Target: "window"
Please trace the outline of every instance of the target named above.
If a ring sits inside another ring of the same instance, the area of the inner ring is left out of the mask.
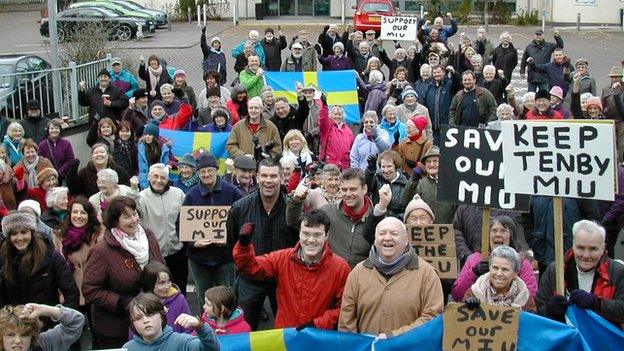
[[[389,4],[385,3],[377,3],[371,2],[369,3],[365,3],[362,5],[361,12],[391,12],[391,8]]]

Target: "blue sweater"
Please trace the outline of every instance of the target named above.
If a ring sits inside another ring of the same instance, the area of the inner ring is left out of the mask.
[[[145,342],[141,336],[135,336],[134,339],[126,343],[123,347],[130,351],[136,351],[147,350],[156,351],[160,350],[165,351],[169,351],[173,350],[180,351],[220,351],[220,344],[213,330],[205,323],[203,328],[197,332],[197,336],[192,336],[188,334],[176,333],[170,326],[166,326],[163,330],[162,334],[155,340],[151,343]]]

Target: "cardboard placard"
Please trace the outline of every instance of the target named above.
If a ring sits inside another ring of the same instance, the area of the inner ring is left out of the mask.
[[[456,258],[456,249],[455,245],[451,245],[443,243],[441,244],[411,244],[418,256],[425,257],[433,257]]]
[[[615,153],[615,131],[613,121],[609,120],[592,121],[588,120],[540,121],[507,121],[502,123],[503,145],[503,154],[505,174],[518,175],[504,178],[505,189],[522,194],[583,198],[613,201],[617,186],[616,182],[617,160]]]
[[[380,40],[391,40],[412,41],[416,40],[418,19],[414,17],[386,16],[381,16],[381,25]]]
[[[420,226],[407,226],[410,242],[413,244],[441,244],[454,245],[455,243],[454,229],[452,224],[430,224],[432,225]]]
[[[455,238],[453,224],[433,224],[424,226],[408,226],[409,239],[417,254],[426,261],[431,264],[438,273],[440,278],[449,279],[455,279],[458,274],[458,263],[456,257]]]
[[[180,212],[180,240],[184,242],[192,242],[205,239],[209,239],[216,243],[225,244],[227,240],[226,224],[230,206],[182,206]]]
[[[516,174],[503,172],[502,133],[496,130],[482,129],[455,126],[443,128],[443,139],[440,146],[440,164],[439,171],[441,180],[438,184],[437,200],[443,202],[481,206],[507,210],[516,210],[525,211],[529,209],[530,196],[511,193],[504,185],[505,174]]]
[[[421,256],[421,258],[429,263],[436,271],[441,279],[456,279],[459,271],[458,266],[458,262],[456,257],[448,258],[429,257],[425,256]]]
[[[469,310],[466,304],[460,303],[452,303],[446,306],[444,313],[443,351],[467,351],[474,350],[509,351],[517,349],[517,342],[520,310],[510,307],[491,306],[483,302],[474,310]]]

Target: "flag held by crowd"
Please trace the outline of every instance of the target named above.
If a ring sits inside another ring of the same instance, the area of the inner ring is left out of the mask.
[[[210,151],[222,164],[229,156],[226,149],[227,140],[230,134],[229,132],[220,133],[198,132],[178,131],[174,130],[160,129],[160,135],[169,140],[172,140],[173,144],[172,148],[174,156],[181,158],[184,154],[191,153],[201,150]]]

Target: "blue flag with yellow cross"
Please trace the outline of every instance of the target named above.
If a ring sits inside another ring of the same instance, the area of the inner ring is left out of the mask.
[[[328,105],[340,105],[344,107],[345,111],[345,119],[347,123],[356,124],[360,124],[360,115],[358,103],[356,76],[356,72],[352,70],[343,70],[339,71],[305,72],[265,72],[265,81],[266,85],[272,87],[275,92],[276,97],[284,96],[292,104],[297,103],[297,97],[296,86],[298,82],[305,86],[312,85],[322,92],[326,94]]]

